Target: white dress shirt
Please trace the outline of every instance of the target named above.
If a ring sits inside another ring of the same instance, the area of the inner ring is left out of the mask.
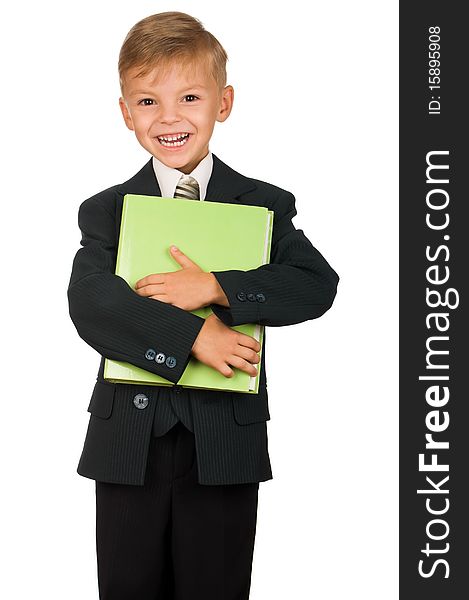
[[[177,169],[169,167],[153,156],[152,162],[154,171],[160,188],[162,197],[173,198],[175,193],[176,187],[183,173]],[[200,201],[205,199],[208,184],[213,168],[213,160],[211,151],[209,150],[207,156],[204,157],[190,174],[190,175],[196,179],[199,185],[200,197]]]

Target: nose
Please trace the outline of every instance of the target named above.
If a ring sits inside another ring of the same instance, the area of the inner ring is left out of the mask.
[[[161,108],[159,118],[160,116],[160,122],[168,124],[176,122],[180,120],[179,112],[177,106],[170,104],[164,104],[166,105],[161,104]]]

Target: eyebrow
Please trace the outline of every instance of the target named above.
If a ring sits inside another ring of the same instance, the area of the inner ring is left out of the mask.
[[[193,84],[195,85],[190,85],[181,90],[180,91],[179,93],[190,90],[195,90],[199,89],[204,90],[208,89],[204,86],[199,84]],[[129,95],[146,94],[151,94],[154,92],[151,90],[135,90]]]

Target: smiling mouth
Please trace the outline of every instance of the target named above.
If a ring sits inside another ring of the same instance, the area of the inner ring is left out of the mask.
[[[164,136],[156,136],[161,145],[165,147],[174,147],[183,146],[188,140],[191,134],[187,133],[182,133],[180,134]]]

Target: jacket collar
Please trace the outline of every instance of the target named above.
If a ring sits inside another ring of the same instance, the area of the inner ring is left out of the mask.
[[[240,195],[257,187],[253,180],[246,177],[231,168],[212,153],[213,161],[213,167],[211,176],[209,180],[205,201],[226,202],[237,202]],[[139,172],[118,187],[117,191],[123,195],[129,193],[143,195],[161,196],[161,192],[154,171],[151,158]]]

